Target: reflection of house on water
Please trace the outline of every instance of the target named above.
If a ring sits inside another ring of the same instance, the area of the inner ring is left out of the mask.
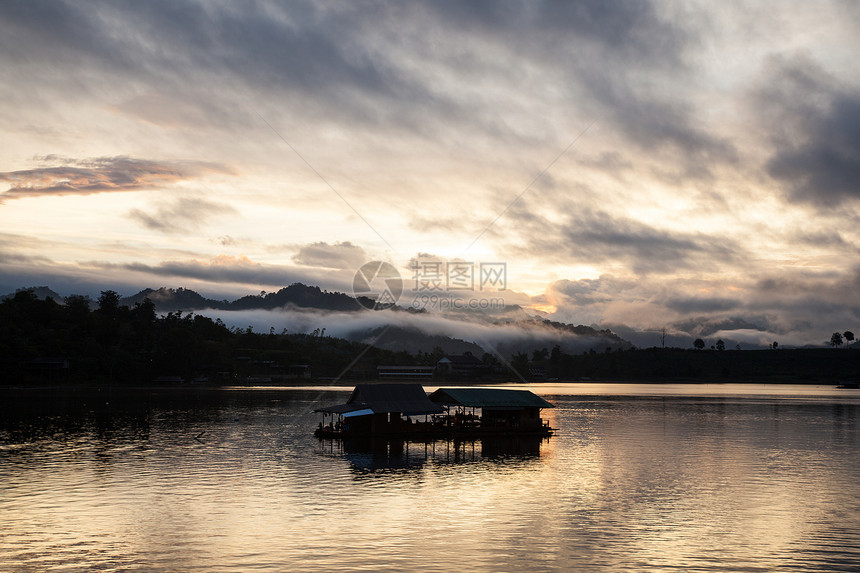
[[[471,440],[442,439],[421,442],[375,438],[369,438],[319,441],[319,450],[322,454],[347,460],[354,471],[361,473],[382,473],[415,471],[429,466],[439,467],[480,463],[488,467],[499,465],[509,469],[520,466],[524,467],[539,462],[541,445],[550,438],[538,436],[502,437],[497,436]]]
[[[314,410],[323,417],[314,433],[320,439],[334,438],[379,437],[409,440],[426,440],[438,438],[473,439],[492,436],[497,437],[550,436],[553,430],[540,417],[540,409],[554,407],[551,403],[527,390],[516,390],[472,387],[468,388],[440,388],[428,396],[420,384],[386,384],[358,384],[346,403],[318,408]]]

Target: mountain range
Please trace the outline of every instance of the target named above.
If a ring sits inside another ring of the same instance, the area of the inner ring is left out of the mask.
[[[194,312],[221,319],[229,326],[243,328],[247,325],[260,329],[282,330],[274,324],[293,332],[327,331],[331,335],[396,351],[429,352],[438,347],[448,353],[463,353],[467,351],[477,355],[488,352],[507,357],[518,352],[530,352],[537,349],[550,349],[557,345],[567,353],[579,353],[591,350],[605,351],[630,348],[632,344],[611,331],[550,321],[535,315],[516,305],[510,305],[496,311],[464,310],[445,312],[432,312],[395,306],[385,311],[367,310],[373,301],[298,283],[276,291],[244,296],[233,301],[207,298],[193,290],[182,288],[146,288],[133,295],[120,298],[119,304],[132,307],[149,298],[158,313],[179,312]],[[46,286],[29,289],[40,298],[52,297],[61,303],[64,298]]]

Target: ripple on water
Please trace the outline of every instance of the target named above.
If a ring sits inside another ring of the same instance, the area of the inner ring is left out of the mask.
[[[457,448],[445,443],[354,450],[317,441],[306,433],[317,423],[310,411],[320,392],[282,390],[279,402],[234,390],[222,401],[175,400],[99,412],[50,412],[32,419],[0,418],[0,571],[268,571],[301,570],[445,571],[554,570],[612,570],[811,571],[856,569],[860,563],[860,500],[857,415],[860,404],[791,400],[742,394],[724,399],[629,397],[556,395],[553,424],[560,432],[536,449],[504,451],[477,443]]]

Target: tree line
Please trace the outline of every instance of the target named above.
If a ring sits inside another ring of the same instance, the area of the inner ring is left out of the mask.
[[[341,339],[325,336],[321,328],[310,334],[279,332],[258,333],[251,327],[230,329],[219,319],[178,311],[159,316],[151,300],[145,299],[130,306],[120,304],[120,296],[113,290],[102,291],[93,308],[89,297],[78,295],[67,296],[62,304],[50,298],[40,299],[29,290],[22,290],[0,303],[0,383],[10,384],[22,381],[63,379],[125,383],[148,383],[160,377],[206,380],[221,383],[241,382],[260,373],[273,376],[304,375],[302,370],[289,370],[294,366],[311,366],[314,376],[375,376],[377,364],[414,363],[419,359],[426,361],[434,359],[430,354],[415,356],[408,353],[388,351]]]
[[[221,320],[179,311],[159,315],[149,298],[126,306],[115,291],[102,291],[94,305],[88,297],[73,294],[61,302],[36,297],[32,291],[22,290],[0,303],[0,384],[60,380],[144,384],[162,377],[218,383],[244,383],[259,376],[277,378],[311,374],[317,378],[376,379],[378,365],[434,365],[446,354],[437,346],[426,352],[391,351],[325,335],[322,327],[310,333],[254,332],[254,328],[228,328]],[[578,355],[565,353],[559,346],[515,352],[510,358],[486,353],[480,359],[486,367],[475,370],[477,378],[500,381],[561,379],[648,380],[774,380],[799,381],[860,379],[860,363],[851,352],[835,352],[825,349],[793,349],[776,352],[761,351],[721,352],[725,347],[717,341],[713,352],[703,351],[704,345],[695,344],[696,350],[663,348],[590,350]],[[854,334],[848,331],[833,336],[834,348],[837,340],[853,342]]]

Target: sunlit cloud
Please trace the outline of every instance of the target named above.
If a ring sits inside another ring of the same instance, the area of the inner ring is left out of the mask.
[[[137,191],[156,188],[197,176],[203,171],[214,170],[225,172],[225,168],[198,162],[179,163],[175,162],[163,162],[125,157],[106,157],[90,159],[76,159],[53,156],[40,157],[41,162],[56,165],[9,172],[0,172],[0,180],[10,183],[11,187],[0,194],[0,201],[47,195],[87,195],[99,193]]]
[[[367,260],[391,260],[408,278],[414,253],[431,253],[443,260],[506,261],[510,279],[506,300],[552,313],[553,320],[678,332],[749,332],[805,343],[859,318],[854,300],[860,245],[854,231],[860,224],[857,33],[849,4],[834,2],[715,6],[709,3],[465,2],[351,4],[322,2],[254,3],[241,10],[195,0],[133,4],[54,2],[4,3],[1,8],[0,125],[11,144],[0,149],[0,224],[7,236],[0,251],[4,285],[48,278],[52,268],[70,284],[146,281],[146,286],[193,286],[214,293],[276,288],[298,281],[348,293],[355,268]]]

